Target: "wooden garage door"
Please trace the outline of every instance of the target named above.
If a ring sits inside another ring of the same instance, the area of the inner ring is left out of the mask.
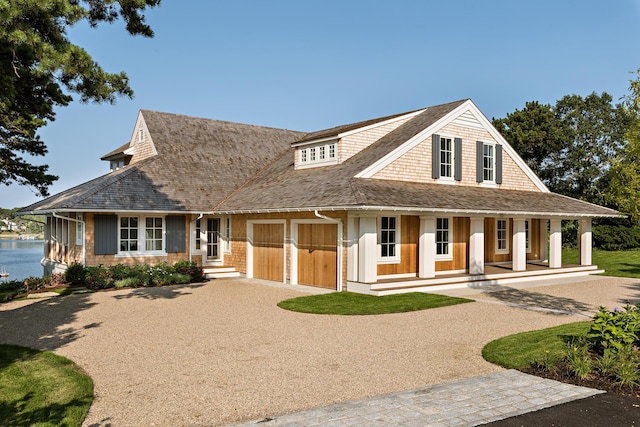
[[[264,279],[284,282],[284,224],[253,224],[253,273],[254,277]]]
[[[337,289],[337,225],[329,224],[299,224],[298,229],[298,284],[315,286],[332,289]]]

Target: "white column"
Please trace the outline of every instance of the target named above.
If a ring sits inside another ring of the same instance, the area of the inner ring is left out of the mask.
[[[470,218],[470,231],[469,254],[469,264],[468,268],[469,274],[484,274],[484,247],[485,243],[484,228],[484,217],[478,218]]]
[[[557,219],[551,219],[550,222],[549,252],[549,268],[560,268],[562,265],[562,243],[561,224],[561,220]]]
[[[526,271],[526,236],[525,219],[517,218],[513,218],[513,229],[512,245],[513,249],[512,254],[512,271]]]
[[[435,216],[421,216],[420,219],[419,255],[418,266],[418,276],[421,278],[430,278],[435,277],[435,266],[436,244],[436,220]]]
[[[359,262],[358,271],[359,281],[365,283],[375,283],[377,280],[377,237],[376,216],[369,217],[360,217],[358,253]]]
[[[359,262],[358,253],[359,227],[359,218],[355,217],[349,217],[347,220],[347,237],[348,241],[347,248],[347,280],[349,281],[358,282],[358,260]]]
[[[592,220],[589,218],[579,220],[579,237],[580,259],[580,265],[592,265]]]
[[[539,256],[540,260],[544,261],[548,259],[548,220],[544,219],[540,219],[539,234]]]

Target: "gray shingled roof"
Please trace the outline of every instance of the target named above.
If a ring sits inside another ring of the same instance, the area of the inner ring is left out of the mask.
[[[200,212],[209,210],[252,177],[274,159],[289,149],[291,143],[306,134],[299,132],[143,110],[142,113],[159,155],[131,165],[55,195],[22,209],[23,212],[60,210],[98,210],[183,211]]]
[[[328,137],[392,118],[401,114],[333,128],[313,133],[305,133],[142,110],[143,115],[157,150],[158,155],[80,185],[25,208],[21,212],[61,210],[227,212],[280,211],[284,210],[394,208],[428,212],[513,213],[567,216],[614,216],[616,211],[552,193],[516,191],[488,188],[353,178],[359,173],[465,102],[461,100],[428,108],[340,165],[294,170],[292,143]]]

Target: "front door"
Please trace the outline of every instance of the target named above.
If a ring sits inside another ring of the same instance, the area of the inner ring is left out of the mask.
[[[207,221],[207,260],[211,261],[220,259],[220,247],[219,243],[220,239],[220,218],[209,218]]]

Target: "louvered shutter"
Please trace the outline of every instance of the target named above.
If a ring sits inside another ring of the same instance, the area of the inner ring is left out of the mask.
[[[457,182],[462,180],[462,138],[454,138],[454,178]]]
[[[440,136],[436,134],[432,134],[432,178],[436,179],[440,178]]]
[[[166,252],[171,253],[180,253],[185,252],[186,242],[186,221],[185,216],[166,216]]]
[[[94,255],[112,255],[118,253],[118,219],[117,215],[111,215],[97,214],[94,218]]]
[[[483,159],[484,153],[484,143],[481,141],[477,141],[476,144],[476,180],[479,184],[484,181],[484,157]]]
[[[496,150],[495,157],[496,155],[495,164],[495,180],[496,184],[501,184],[502,182],[502,146],[500,145],[496,145]]]

